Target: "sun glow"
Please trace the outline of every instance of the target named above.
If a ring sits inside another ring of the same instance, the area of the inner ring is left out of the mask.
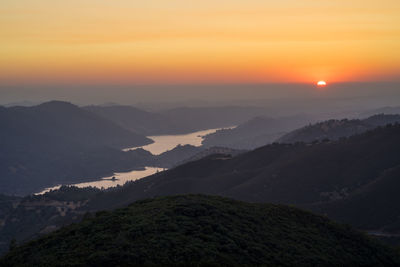
[[[320,87],[325,87],[327,85],[325,81],[318,81],[317,85]]]
[[[324,1],[302,0],[270,1],[250,0],[246,1],[210,0],[197,1],[163,0],[134,1],[122,0],[111,1],[103,0],[69,1],[35,0],[2,0],[0,7],[0,25],[8,25],[0,28],[0,84],[65,84],[74,83],[97,84],[212,83],[305,83],[327,78],[331,84],[349,81],[384,80],[400,80],[400,54],[398,50],[400,43],[400,15],[399,0],[385,0],[384,5],[378,0],[363,1],[359,0],[352,1],[338,0]]]

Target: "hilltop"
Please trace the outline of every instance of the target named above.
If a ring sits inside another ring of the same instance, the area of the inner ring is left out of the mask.
[[[214,196],[194,195],[184,195],[143,200],[133,203],[127,207],[110,212],[99,212],[94,215],[89,215],[80,223],[71,225],[38,239],[14,248],[0,260],[1,266],[62,266],[83,265],[88,266],[111,265],[220,265],[227,266],[248,265],[299,266],[322,265],[327,266],[400,265],[399,255],[392,250],[343,225],[336,224],[323,217],[290,207],[270,204],[252,204]]]

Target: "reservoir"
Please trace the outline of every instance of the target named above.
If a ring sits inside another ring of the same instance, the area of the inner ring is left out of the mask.
[[[172,149],[179,145],[187,145],[200,146],[203,139],[202,137],[208,134],[215,132],[222,128],[217,128],[215,129],[211,129],[200,131],[193,132],[188,134],[176,135],[169,135],[151,136],[147,136],[154,141],[154,143],[147,145],[139,147],[132,147],[124,149],[124,151],[127,151],[139,148],[142,148],[150,152],[155,155],[158,155],[162,153]],[[226,128],[231,128],[230,126]]]
[[[142,148],[150,152],[155,155],[158,155],[174,148],[179,145],[185,145],[187,144],[195,146],[200,146],[203,139],[203,136],[212,133],[222,128],[215,129],[211,129],[179,135],[171,135],[149,136],[155,143],[140,147],[131,147],[122,150],[127,151],[139,148]],[[72,184],[71,185],[81,188],[90,186],[93,187],[106,189],[110,187],[114,187],[118,185],[122,185],[129,181],[134,181],[156,173],[163,170],[162,168],[152,167],[145,167],[144,170],[135,170],[127,172],[123,172],[115,173],[111,176],[104,177],[96,181]],[[43,194],[51,190],[55,190],[61,187],[63,185],[59,185],[47,188],[36,194]]]
[[[150,167],[145,167],[145,170],[135,170],[128,172],[124,172],[116,173],[112,176],[104,177],[99,180],[90,182],[79,183],[70,185],[75,186],[80,188],[89,187],[103,188],[106,189],[110,187],[114,187],[118,185],[122,185],[129,181],[134,181],[140,179],[144,177],[149,176],[163,170],[162,168]],[[58,185],[56,186],[47,188],[36,194],[43,194],[51,190],[55,190],[59,189],[62,185]],[[115,177],[115,179],[112,178]]]

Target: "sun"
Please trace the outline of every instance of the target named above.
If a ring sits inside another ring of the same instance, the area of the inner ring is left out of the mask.
[[[318,87],[325,87],[327,85],[325,81],[318,81],[317,84]]]

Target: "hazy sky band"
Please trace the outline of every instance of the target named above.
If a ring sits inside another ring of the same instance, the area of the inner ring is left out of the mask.
[[[341,0],[319,1],[259,1],[255,0],[239,1],[172,1],[154,0],[144,1],[106,0],[64,1],[36,0],[3,0],[0,7],[0,81],[7,84],[72,82],[93,84],[112,83],[128,84],[132,83],[239,82],[311,82],[322,79],[332,82],[357,81],[400,80],[400,1],[395,0],[347,1]]]

